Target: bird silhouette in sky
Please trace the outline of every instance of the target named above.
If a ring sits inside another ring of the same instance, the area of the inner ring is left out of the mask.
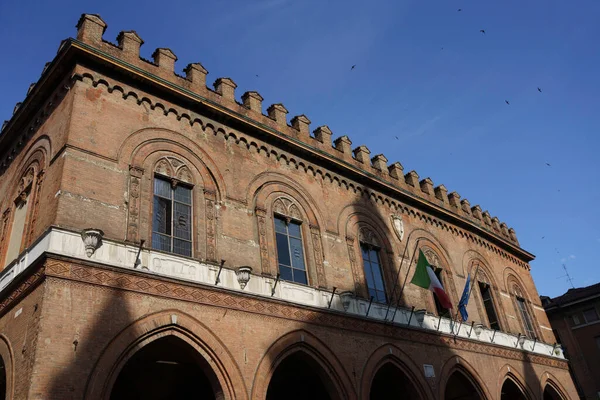
[[[485,30],[483,29],[481,29],[480,32],[484,34],[486,34]]]
[[[395,136],[396,140],[399,140],[398,136]]]
[[[256,73],[256,77],[259,77],[258,73],[257,75]]]
[[[552,165],[550,163],[546,163],[546,165],[550,167]]]
[[[461,12],[463,10],[460,8],[456,11]]]
[[[351,70],[354,70],[356,66],[357,65],[352,65]]]
[[[537,88],[538,92],[540,92],[541,94],[542,90],[540,87],[539,87]]]
[[[511,105],[510,104],[508,100],[505,100],[505,102],[507,105]]]

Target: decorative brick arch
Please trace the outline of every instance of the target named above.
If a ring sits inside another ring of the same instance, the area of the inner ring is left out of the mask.
[[[520,297],[524,299],[529,317],[530,317],[534,332],[537,337],[542,337],[540,331],[539,324],[533,308],[533,299],[530,294],[526,291],[526,287],[524,283],[517,273],[511,267],[506,267],[504,271],[506,290],[510,296],[511,301],[516,317],[519,322],[520,328],[524,328],[524,322],[518,307],[516,297]]]
[[[167,310],[154,314],[148,315],[136,321],[123,330],[114,338],[110,342],[104,350],[96,363],[88,379],[84,399],[89,400],[108,400],[113,386],[120,372],[130,358],[138,351],[151,342],[169,335],[176,336],[191,346],[210,364],[222,391],[216,399],[229,400],[248,399],[246,387],[241,372],[232,355],[226,347],[210,329],[192,317],[178,310]]]
[[[22,161],[17,168],[17,172],[10,181],[3,208],[0,212],[0,266],[3,266],[9,246],[9,240],[14,220],[15,211],[27,203],[27,207],[20,246],[17,253],[20,253],[32,243],[35,232],[36,223],[39,213],[39,202],[41,189],[48,161],[48,153],[50,149],[50,141],[44,136],[36,141],[29,149]]]
[[[217,253],[218,223],[216,205],[223,197],[222,186],[216,179],[219,175],[217,170],[211,171],[203,159],[186,147],[177,142],[158,138],[153,138],[137,144],[130,155],[129,178],[126,189],[129,194],[127,229],[127,240],[137,242],[141,239],[149,240],[151,236],[153,177],[157,167],[163,173],[172,174],[171,178],[177,178],[183,181],[188,180],[195,184],[193,207],[194,228],[196,226],[193,256],[211,261],[217,261],[218,257]],[[184,166],[176,168],[168,160],[177,160]]]
[[[0,334],[0,356],[4,363],[6,382],[6,400],[12,400],[14,397],[14,355],[12,348],[8,339],[4,334]]]
[[[545,372],[541,375],[540,380],[539,395],[539,399],[543,399],[543,395],[547,385],[549,386],[556,391],[556,392],[562,399],[567,400],[570,398],[565,394],[569,392],[565,388],[560,382],[560,380],[555,377],[551,372]]]
[[[491,290],[494,308],[497,315],[499,325],[501,329],[507,329],[508,323],[504,308],[502,304],[500,289],[494,274],[494,270],[488,266],[490,265],[487,261],[481,254],[473,250],[469,250],[464,255],[463,260],[464,270],[471,272],[471,277],[473,281],[472,285],[477,285],[472,292],[482,324],[483,323],[490,328],[490,325],[478,285],[479,282],[487,284]],[[473,275],[478,265],[477,277]]]
[[[409,378],[416,390],[420,395],[422,400],[434,400],[435,396],[422,374],[420,369],[408,355],[396,346],[392,344],[385,344],[374,351],[366,362],[362,372],[362,377],[360,385],[360,399],[368,399],[370,392],[372,382],[378,370],[386,364],[391,363],[398,368]]]
[[[498,377],[497,386],[495,391],[497,394],[497,398],[500,399],[501,397],[501,393],[504,382],[509,379],[520,389],[523,394],[528,400],[532,400],[536,399],[534,392],[530,386],[527,383],[523,376],[516,371],[518,370],[509,364],[505,364],[498,372]]]
[[[388,301],[394,303],[397,299],[392,298],[394,285],[398,271],[394,249],[389,239],[393,234],[383,219],[369,208],[359,204],[352,204],[344,207],[338,217],[338,231],[342,237],[346,238],[349,259],[355,286],[355,295],[368,299],[368,292],[366,288],[366,284],[360,246],[361,242],[373,245],[380,249],[380,262],[382,267],[385,290]]]
[[[457,355],[453,355],[446,361],[441,370],[438,386],[438,395],[436,399],[445,400],[445,389],[450,378],[455,372],[460,373],[466,377],[476,389],[483,400],[494,399],[489,390],[482,379],[474,368],[463,358]]]
[[[344,367],[329,347],[315,336],[305,330],[296,330],[283,335],[269,347],[263,356],[256,371],[252,387],[251,400],[265,400],[272,376],[277,368],[285,358],[297,352],[303,352],[309,356],[321,367],[320,371],[333,387],[338,397],[331,400],[350,400],[357,399],[352,382]]]
[[[434,266],[442,269],[442,283],[452,303],[454,309],[457,307],[459,299],[456,289],[455,279],[454,278],[455,268],[451,262],[449,254],[446,250],[436,238],[428,232],[418,229],[413,231],[417,236],[413,239],[418,242],[417,248],[423,251],[428,261]],[[423,303],[428,305],[428,310],[435,312],[436,309],[433,294],[430,290],[421,290],[421,294]],[[413,259],[413,264],[410,266],[411,270],[407,278],[410,283],[416,269],[416,265],[418,261],[418,253]]]
[[[248,204],[253,206],[257,218],[256,233],[260,249],[262,274],[275,276],[278,270],[275,241],[274,214],[277,213],[294,218],[302,222],[301,226],[309,284],[319,287],[327,287],[324,265],[325,255],[322,240],[322,233],[323,221],[315,201],[295,183],[285,176],[274,173],[262,174],[249,185],[247,195],[250,196]]]

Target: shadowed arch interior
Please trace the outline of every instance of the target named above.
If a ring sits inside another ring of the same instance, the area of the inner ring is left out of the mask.
[[[413,399],[418,400],[422,398],[411,379],[397,366],[391,362],[386,362],[377,371],[372,381],[369,396],[369,400],[389,400],[401,398],[406,399]]]
[[[517,384],[511,379],[507,378],[504,382],[502,386],[500,400],[527,400],[527,398]]]
[[[279,363],[272,376],[268,386],[266,400],[273,400],[285,399],[290,400],[301,400],[305,399],[318,400],[336,400],[340,398],[336,391],[335,386],[319,363],[304,351],[296,351]]]
[[[215,374],[207,361],[192,346],[175,336],[169,335],[152,342],[141,349],[128,360],[117,378],[110,395],[111,400],[131,399],[136,398],[152,400],[157,400],[197,398],[218,400],[223,399],[223,394]]]
[[[0,399],[5,399],[6,397],[7,386],[6,371],[6,367],[4,361],[4,360],[0,355]]]
[[[481,392],[469,377],[459,369],[456,369],[452,374],[446,383],[444,399],[447,400],[483,400],[484,397]]]
[[[558,391],[551,385],[547,384],[544,389],[543,396],[543,400],[562,400],[565,398],[564,397],[560,395]]]

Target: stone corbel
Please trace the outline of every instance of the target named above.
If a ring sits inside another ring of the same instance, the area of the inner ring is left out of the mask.
[[[104,234],[103,230],[98,229],[94,229],[90,228],[91,229],[85,229],[81,232],[81,236],[85,247],[86,256],[91,257],[95,252],[102,244],[102,238]]]

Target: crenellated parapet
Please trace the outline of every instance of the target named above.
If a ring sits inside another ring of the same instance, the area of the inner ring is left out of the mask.
[[[388,163],[388,159],[382,154],[371,156],[371,151],[363,145],[353,148],[349,136],[340,136],[332,142],[333,131],[326,125],[318,126],[311,134],[310,119],[304,114],[295,115],[288,121],[288,110],[282,103],[273,103],[263,112],[263,97],[256,91],[247,91],[241,95],[241,102],[236,99],[237,84],[230,78],[222,77],[215,79],[212,88],[207,87],[207,69],[199,62],[189,63],[183,70],[183,76],[176,72],[177,55],[169,48],[157,48],[152,54],[152,61],[140,58],[140,48],[145,42],[136,31],[121,31],[116,38],[116,44],[106,41],[103,36],[108,25],[97,14],[83,14],[77,24],[76,45],[91,53],[110,56],[142,71],[152,80],[166,82],[174,88],[190,92],[200,101],[228,114],[241,116],[254,125],[273,131],[298,146],[311,150],[316,149],[323,155],[347,168],[363,173],[367,179],[375,179],[408,195],[423,200],[465,220],[508,242],[518,245],[515,231],[496,217],[492,217],[488,211],[483,212],[479,206],[472,207],[467,199],[462,199],[458,193],[450,191],[443,185],[435,185],[430,178],[420,179],[416,171],[405,173],[403,165],[399,162]],[[0,166],[7,164],[7,154],[0,154]],[[36,83],[30,86],[27,95],[35,91]],[[21,107],[19,102],[14,110],[15,116]],[[3,125],[2,130],[10,126],[10,122]],[[49,69],[46,63],[42,76]]]

